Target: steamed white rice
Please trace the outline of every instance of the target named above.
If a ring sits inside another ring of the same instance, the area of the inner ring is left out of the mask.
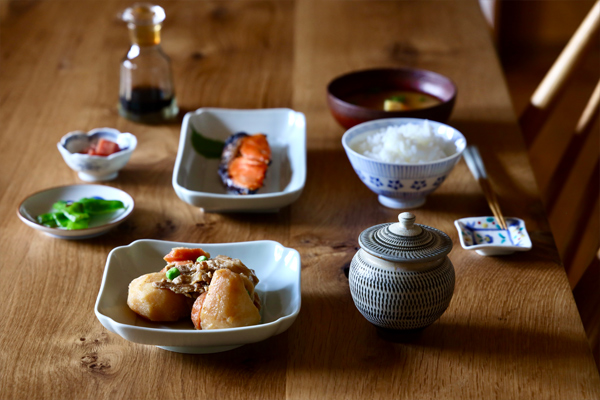
[[[364,156],[377,160],[392,163],[425,163],[445,158],[455,154],[457,150],[455,144],[434,133],[432,126],[426,121],[422,124],[410,124],[391,126],[372,133],[361,135],[352,141],[351,148]]]

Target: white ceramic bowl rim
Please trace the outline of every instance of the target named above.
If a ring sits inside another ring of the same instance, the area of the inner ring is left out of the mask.
[[[463,152],[466,147],[466,139],[461,132],[449,125],[439,122],[426,119],[416,118],[388,118],[384,119],[380,119],[363,122],[347,130],[342,137],[342,144],[346,151],[351,153],[357,157],[367,161],[379,163],[387,165],[408,166],[425,166],[440,163],[461,157]],[[452,129],[458,136],[455,140],[455,142],[462,139],[464,144],[458,151],[450,156],[440,159],[432,161],[420,163],[395,163],[383,161],[368,157],[357,152],[351,148],[348,142],[348,137],[358,130],[364,129],[366,126],[388,122],[388,125],[404,125],[410,123],[422,123],[426,121],[433,125],[442,126]]]

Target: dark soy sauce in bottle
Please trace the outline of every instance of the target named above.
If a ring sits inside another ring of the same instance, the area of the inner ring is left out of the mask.
[[[146,86],[132,88],[130,98],[122,97],[120,99],[120,104],[121,108],[124,112],[136,115],[141,117],[161,113],[166,108],[170,108],[174,100],[173,96],[169,97],[166,97],[164,92],[161,88]]]

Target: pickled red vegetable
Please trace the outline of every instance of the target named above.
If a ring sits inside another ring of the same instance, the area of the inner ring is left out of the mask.
[[[99,156],[108,156],[114,153],[121,151],[121,150],[118,144],[106,139],[102,138],[96,143],[92,143],[91,146],[83,150],[81,153],[90,155]]]
[[[96,155],[101,156],[107,156],[117,152],[121,150],[120,149],[117,143],[101,138],[98,142],[95,148],[95,151]]]

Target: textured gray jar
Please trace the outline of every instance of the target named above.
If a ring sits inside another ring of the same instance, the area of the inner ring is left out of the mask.
[[[351,262],[349,274],[349,283],[352,297],[357,308],[366,319],[375,325],[384,328],[402,330],[423,328],[433,323],[443,314],[449,305],[454,291],[455,279],[454,267],[447,256],[452,247],[452,242],[446,234],[436,229],[426,226],[414,224],[415,218],[412,213],[402,213],[399,217],[400,222],[395,224],[383,224],[372,227],[362,232],[359,238],[360,249]]]

